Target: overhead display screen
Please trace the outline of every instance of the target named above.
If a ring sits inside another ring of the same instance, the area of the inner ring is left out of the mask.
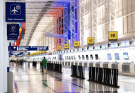
[[[79,52],[82,52],[82,48],[79,48]]]
[[[113,59],[111,57],[111,53],[108,53],[107,56],[108,60],[109,60]]]
[[[87,51],[87,47],[85,47],[84,49],[85,53]]]
[[[102,49],[108,49],[108,44],[102,44]]]
[[[95,50],[100,50],[100,45],[96,45],[95,48]]]
[[[75,52],[77,52],[77,49],[75,49]]]
[[[130,41],[128,40],[124,41],[121,41],[121,47],[130,47]]]
[[[112,43],[111,44],[111,48],[118,48],[118,43],[116,42]]]
[[[72,48],[71,53],[73,53],[73,49]]]
[[[90,46],[89,49],[89,51],[93,51],[93,46]]]
[[[125,60],[129,60],[128,52],[123,52],[124,61]]]
[[[135,38],[133,41],[135,47]]]
[[[119,60],[119,53],[115,53],[115,60]]]

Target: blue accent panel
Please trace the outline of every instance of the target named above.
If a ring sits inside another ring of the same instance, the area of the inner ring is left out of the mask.
[[[25,7],[25,3],[21,2],[7,2],[5,3],[6,5],[5,4],[6,8],[5,6],[6,12],[6,22],[25,22],[26,20],[26,13],[25,15],[26,11],[25,13],[26,8]]]
[[[70,28],[70,3],[68,3],[68,29],[67,27],[68,35],[68,39],[71,39],[71,35]]]
[[[7,72],[11,71],[10,70],[10,67],[7,67]]]

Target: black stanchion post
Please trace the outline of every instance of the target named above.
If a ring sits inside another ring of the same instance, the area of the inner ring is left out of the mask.
[[[59,68],[59,72],[62,73],[62,64],[58,64],[60,65]]]
[[[83,68],[82,66],[78,66],[78,78],[85,79],[84,77],[84,73]]]
[[[118,84],[118,69],[114,69],[114,80],[113,78],[114,83],[113,83],[115,87],[119,87]]]
[[[91,73],[92,69],[91,71],[91,67],[89,67],[89,80],[91,80],[91,75],[92,77]]]
[[[107,77],[106,72],[106,68],[104,68],[104,84],[108,83],[107,82]]]
[[[92,80],[95,81],[95,67],[92,67]]]
[[[99,68],[99,71],[98,82],[102,83],[102,75],[103,71],[102,73],[102,68]]]

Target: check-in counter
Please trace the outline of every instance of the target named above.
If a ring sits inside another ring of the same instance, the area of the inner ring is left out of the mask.
[[[94,62],[90,62],[89,65],[89,67],[94,67]]]
[[[118,62],[114,62],[111,64],[111,68],[114,69],[119,69],[118,66],[119,63]]]
[[[84,68],[88,68],[88,62],[84,62],[83,64]]]
[[[122,72],[126,73],[130,73],[130,63],[123,63],[122,66]]]
[[[101,62],[96,62],[95,65],[95,67],[100,67]]]
[[[135,75],[135,64],[133,63],[131,63],[130,66],[130,73],[134,73]]]
[[[109,62],[104,62],[102,68],[108,68]]]

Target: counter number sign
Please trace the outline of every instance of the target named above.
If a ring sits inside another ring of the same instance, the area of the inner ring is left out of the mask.
[[[87,40],[88,44],[94,44],[94,37],[88,37],[88,42]]]
[[[69,47],[69,44],[65,44],[64,47],[66,49],[70,48]]]
[[[118,38],[117,31],[110,31],[109,34],[109,41],[117,41],[117,36]]]
[[[79,47],[79,41],[74,41],[74,47]]]
[[[57,50],[61,50],[61,46],[57,46]]]

